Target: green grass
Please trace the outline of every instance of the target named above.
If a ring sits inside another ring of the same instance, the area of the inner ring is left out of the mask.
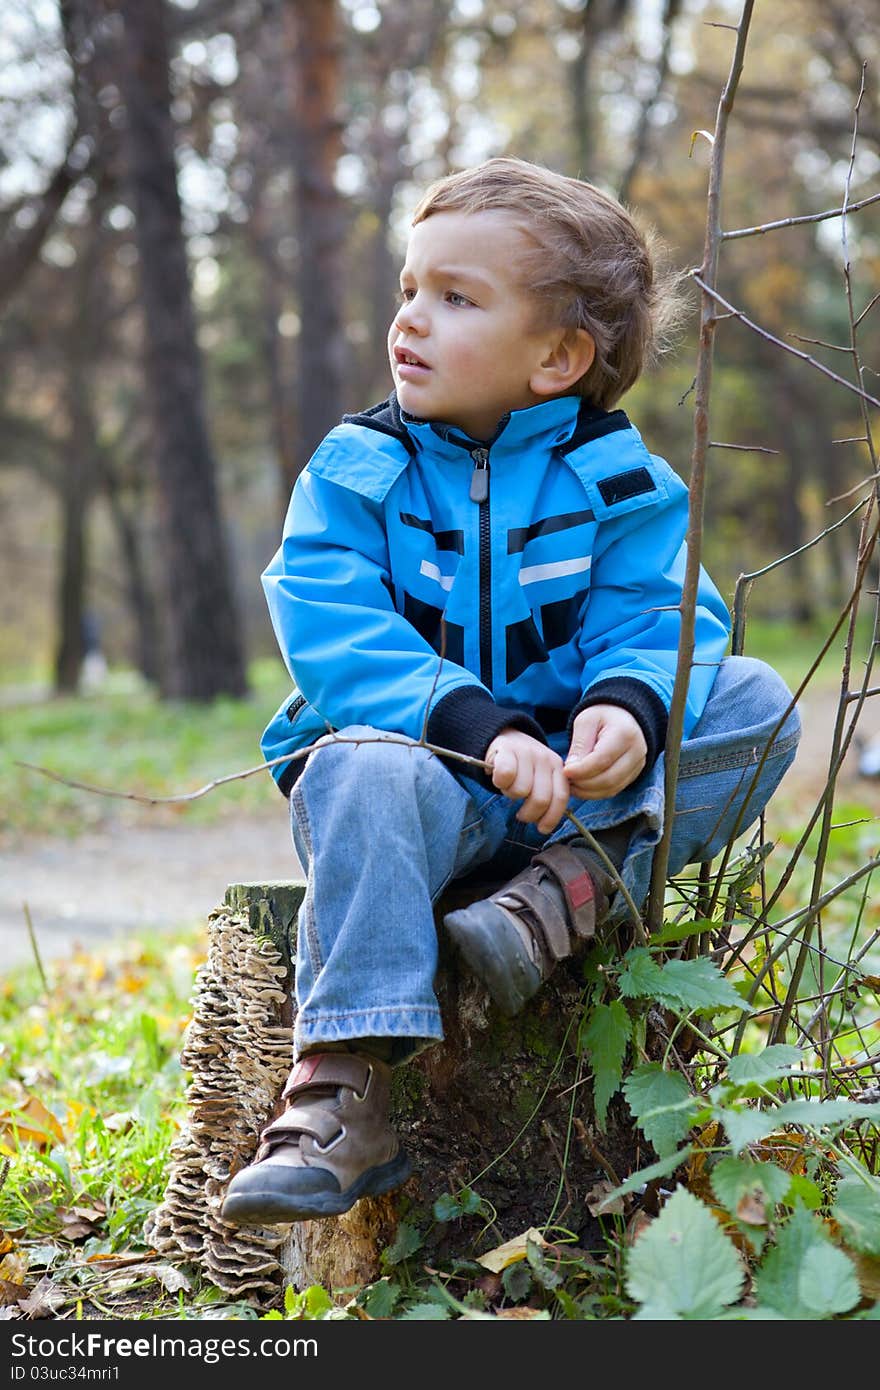
[[[797,688],[833,631],[838,615],[830,614],[811,624],[780,623],[758,618],[749,618],[746,626],[744,654],[766,661],[779,673],[793,691]],[[847,630],[845,622],[830,645],[810,683],[811,690],[839,687]],[[864,612],[858,619],[851,670],[850,683],[854,688],[861,677],[871,641],[871,617]]]
[[[194,801],[161,806],[102,796],[67,786],[18,765],[27,761],[63,778],[138,796],[173,796],[191,792],[213,780],[261,764],[259,736],[289,689],[289,679],[279,660],[256,662],[250,673],[252,693],[245,701],[222,697],[208,704],[162,701],[134,681],[118,677],[100,694],[7,704],[0,714],[0,802],[5,830],[44,835],[71,835],[113,821],[156,824],[180,817],[202,824],[229,816],[275,809],[279,797],[267,771],[227,784]]]
[[[3,1259],[0,1276],[23,1285],[23,1295],[42,1278],[49,1278],[63,1304],[54,1309],[56,1317],[85,1300],[87,1316],[109,1316],[116,1309],[136,1309],[144,1287],[149,1287],[152,1308],[168,1302],[161,1285],[142,1273],[137,1286],[126,1288],[124,1298],[113,1294],[108,1279],[120,1269],[106,1260],[116,1252],[147,1252],[142,1233],[144,1218],[163,1196],[169,1148],[185,1113],[185,1078],[178,1063],[195,971],[203,955],[202,934],[191,931],[141,939],[102,957],[81,953],[48,969],[47,991],[36,966],[16,971],[0,988],[0,1023],[4,1040],[0,1069],[0,1153],[7,1155],[0,1201]]]

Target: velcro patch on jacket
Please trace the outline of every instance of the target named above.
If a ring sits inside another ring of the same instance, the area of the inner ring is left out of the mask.
[[[598,481],[597,486],[603,501],[609,507],[633,497],[657,490],[655,481],[646,467],[638,467]]]

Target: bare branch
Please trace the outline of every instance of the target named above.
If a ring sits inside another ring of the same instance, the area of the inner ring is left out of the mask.
[[[746,228],[721,233],[722,241],[736,240],[755,235],[761,235],[774,230],[823,221],[842,216],[842,209],[838,207],[817,213],[790,217]],[[880,192],[848,206],[847,211],[854,212],[880,201]]]
[[[794,348],[755,323],[732,305],[702,279],[698,272],[692,271],[691,276],[695,282],[713,301],[722,305],[730,314],[767,341],[803,361],[872,405],[880,407],[879,400],[823,365],[814,358]]]
[[[689,511],[686,566],[682,592],[682,609],[676,675],[670,708],[665,747],[664,795],[667,812],[661,837],[654,854],[647,915],[650,931],[658,930],[663,919],[667,870],[672,834],[674,804],[684,724],[685,706],[695,643],[696,601],[700,575],[705,478],[709,438],[708,409],[711,383],[716,316],[705,292],[701,304],[700,345],[697,364],[693,454],[689,486]],[[703,282],[715,283],[721,241],[720,208],[726,140],[729,120],[742,71],[754,0],[744,0],[730,71],[717,108],[709,175],[703,261],[701,268]]]
[[[717,441],[710,441],[706,448],[711,448],[732,450],[761,453],[772,455],[778,455],[780,451],[764,446],[757,446],[729,443]]]

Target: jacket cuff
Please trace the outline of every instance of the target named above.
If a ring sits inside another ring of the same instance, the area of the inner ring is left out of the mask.
[[[571,741],[574,720],[581,711],[596,704],[614,704],[626,709],[639,723],[647,745],[646,769],[651,768],[664,748],[668,722],[668,712],[664,703],[652,688],[644,682],[634,678],[622,677],[613,677],[590,686],[572,712],[568,726],[568,736]]]
[[[428,719],[427,740],[434,745],[475,758],[482,759],[494,738],[506,727],[521,730],[546,746],[547,739],[540,725],[531,717],[519,711],[503,708],[481,687],[461,686],[452,690],[435,705]],[[469,776],[490,788],[493,784],[483,772],[451,759],[447,764],[452,771]]]

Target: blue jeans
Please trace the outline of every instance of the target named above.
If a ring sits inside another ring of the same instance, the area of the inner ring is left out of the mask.
[[[396,1039],[394,1061],[402,1060],[444,1035],[434,982],[439,959],[433,904],[450,881],[479,870],[498,883],[518,872],[541,845],[577,833],[566,818],[548,838],[514,818],[520,804],[451,769],[419,745],[377,742],[328,743],[314,750],[290,796],[293,839],[307,878],[307,888],[297,923],[295,1054],[321,1043],[376,1037]],[[706,709],[681,750],[668,873],[719,855],[731,836],[743,833],[758,817],[794,758],[800,733],[800,717],[793,709],[778,728],[792,696],[774,670],[751,658],[729,657],[721,663]],[[568,809],[593,833],[632,821],[633,830],[620,872],[633,901],[641,906],[649,890],[653,853],[664,827],[664,758],[614,798],[571,802]],[[339,732],[343,738],[376,738],[376,730],[356,725]],[[619,892],[612,903],[612,917],[626,915],[625,900]],[[562,755],[568,750],[564,733],[550,740]],[[771,751],[756,771],[773,732]]]

